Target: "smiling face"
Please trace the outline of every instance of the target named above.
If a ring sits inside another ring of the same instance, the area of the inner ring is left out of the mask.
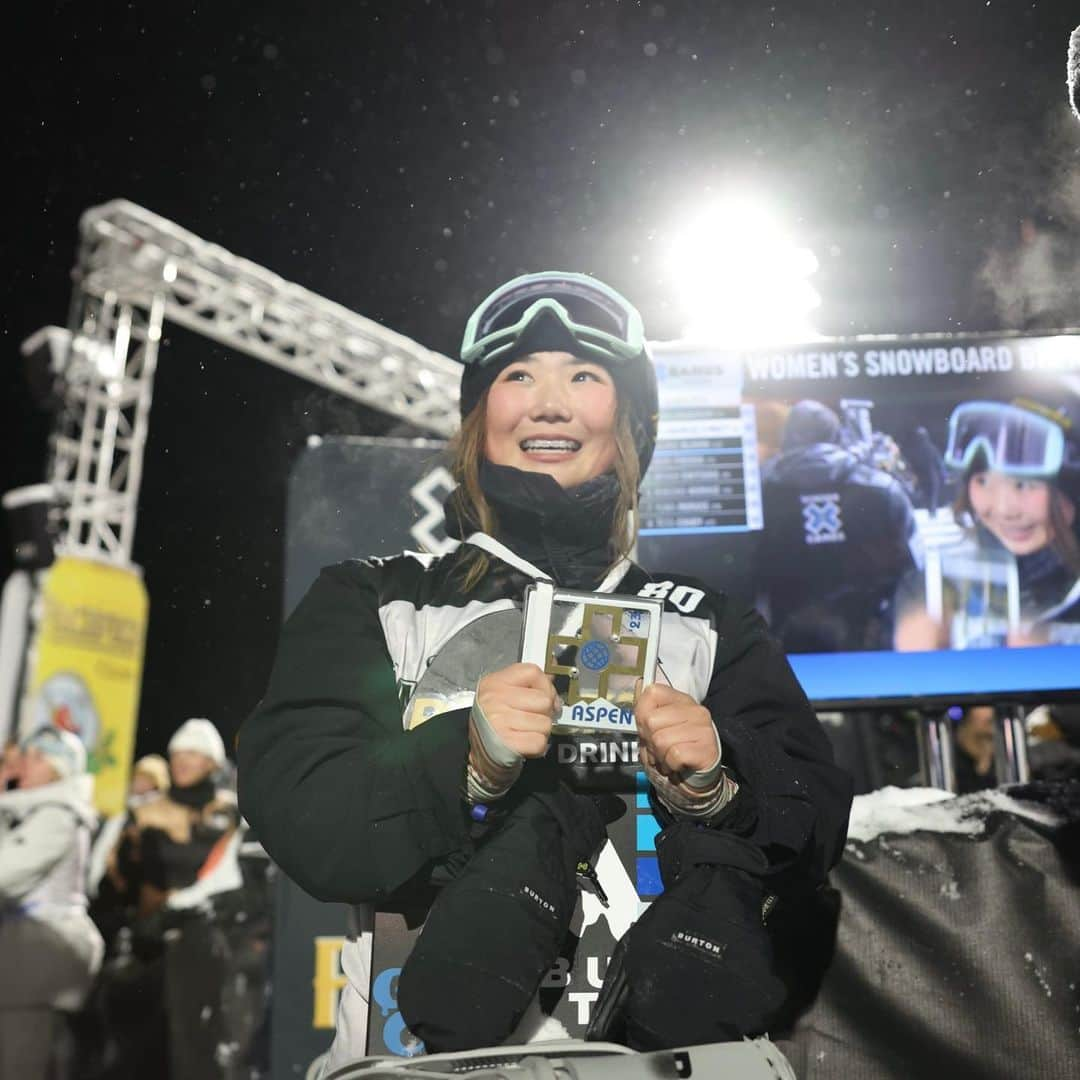
[[[535,352],[509,364],[492,383],[487,395],[484,455],[493,464],[511,466],[524,471],[548,473],[564,488],[573,488],[609,470],[616,459],[617,390],[609,372],[598,363],[581,360],[566,352]]]
[[[1057,494],[1047,481],[1013,476],[992,470],[975,472],[968,481],[968,496],[974,516],[1013,554],[1017,556],[1031,554],[1049,545],[1054,539],[1050,505]]]

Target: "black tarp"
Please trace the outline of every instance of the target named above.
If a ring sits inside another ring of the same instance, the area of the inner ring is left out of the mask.
[[[951,813],[984,819],[984,830],[977,836],[924,831],[898,835],[887,831],[869,841],[851,841],[831,879],[839,909],[834,952],[814,1000],[798,1019],[789,1038],[778,1040],[802,1080],[857,1077],[861,1080],[911,1080],[915,1078],[1062,1078],[1080,1076],[1080,868],[1074,829],[1039,825],[1020,815],[1000,810],[983,797],[957,798]],[[819,953],[832,905],[828,899],[790,924],[816,934]]]

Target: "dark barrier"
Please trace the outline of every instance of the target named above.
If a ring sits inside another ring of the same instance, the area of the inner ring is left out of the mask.
[[[274,940],[271,1048],[272,1077],[276,1080],[303,1078],[312,1062],[328,1049],[333,1038],[338,994],[345,980],[341,972],[340,957],[345,931],[345,914],[343,906],[322,903],[312,898],[282,874],[276,885],[274,897]]]
[[[1080,849],[1074,829],[1050,828],[996,807],[1006,805],[999,794],[962,796],[924,812],[924,827],[933,831],[952,821],[957,828],[981,830],[975,836],[923,830],[906,836],[887,831],[868,841],[850,840],[844,858],[832,875],[840,910],[835,953],[813,1002],[799,1018],[788,1040],[778,1040],[801,1080],[856,1077],[862,1080],[909,1080],[914,1077],[980,1078],[1080,1076]],[[828,928],[827,900],[815,913],[804,913],[804,927]]]

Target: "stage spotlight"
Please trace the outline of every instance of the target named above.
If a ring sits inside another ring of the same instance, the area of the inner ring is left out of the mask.
[[[765,207],[749,199],[734,198],[721,201],[692,217],[673,236],[668,255],[668,268],[686,318],[684,339],[728,345],[749,345],[813,340],[821,337],[808,320],[809,314],[822,300],[808,279],[819,267],[813,251],[797,245]]]
[[[108,390],[110,394],[119,393],[117,381],[123,374],[126,355],[112,343],[96,341],[51,324],[40,329],[22,342],[20,350],[24,358],[25,375],[32,394],[38,405],[53,412],[63,404],[65,384],[71,381],[91,377],[111,380]]]
[[[26,570],[41,570],[52,564],[55,556],[54,550],[59,502],[55,489],[52,484],[41,483],[10,490],[3,494],[0,503],[5,514],[16,568]]]
[[[37,331],[22,342],[20,350],[24,359],[24,370],[28,385],[35,400],[39,406],[52,411],[60,407],[62,400],[62,383],[68,364],[72,335],[68,330],[55,326],[46,326]]]

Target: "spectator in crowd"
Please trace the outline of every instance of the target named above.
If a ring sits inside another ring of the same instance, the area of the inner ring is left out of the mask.
[[[10,741],[4,746],[2,756],[0,760],[0,792],[12,789],[18,786],[18,771],[20,754],[18,745],[16,741]]]
[[[139,759],[133,767],[125,811],[104,821],[94,839],[90,860],[90,869],[88,877],[88,892],[92,899],[96,897],[107,867],[107,861],[119,842],[123,830],[137,807],[161,797],[168,791],[170,784],[168,763],[161,755],[151,754]],[[108,942],[111,936],[102,928]]]
[[[169,763],[159,754],[149,754],[139,759],[133,767],[129,792],[131,800],[148,801],[167,792],[170,786]]]
[[[994,765],[994,734],[996,715],[993,706],[980,705],[967,708],[955,730],[955,775],[958,795],[995,787],[997,782]]]
[[[898,581],[915,566],[908,544],[916,530],[911,500],[900,482],[883,469],[868,465],[842,443],[840,418],[823,403],[806,399],[792,408],[785,425],[781,453],[768,462],[763,472],[764,531],[759,535],[758,578],[762,609],[767,612],[772,629],[788,652],[825,652],[887,648],[892,634],[892,600]]]
[[[1080,780],[1080,703],[1055,703],[1040,706],[1030,712],[1026,719],[1029,744],[1028,755],[1032,778],[1036,780],[1060,781]]]
[[[91,804],[92,778],[86,774],[86,751],[77,735],[48,725],[35,731],[22,743],[17,761],[10,756],[4,768],[17,786],[0,791],[0,1080],[35,1080],[53,1075],[54,1051],[62,1044],[62,1017],[81,1008],[102,960],[103,940],[88,915],[85,883],[90,837],[97,818]]]
[[[757,454],[759,465],[762,466],[777,455],[781,450],[784,429],[791,407],[787,404],[775,401],[755,402],[754,408],[757,443]]]
[[[142,802],[135,807],[107,872],[116,888],[129,899],[141,919],[160,911],[171,893],[194,884],[198,878],[211,870],[239,823],[233,793],[217,788],[213,776],[225,766],[225,747],[220,735],[209,719],[195,718],[187,720],[173,735],[168,745],[171,786],[164,797]]]
[[[205,718],[191,718],[179,727],[168,743],[169,790],[156,797],[153,790],[162,778],[157,763],[143,759],[132,780],[143,790],[131,798],[129,815],[117,846],[110,855],[94,913],[100,924],[116,930],[103,994],[117,1076],[169,1075],[173,1079],[217,1076],[213,1053],[220,1022],[214,983],[220,975],[207,939],[202,910],[194,903],[187,905],[183,898],[194,889],[200,901],[206,894],[198,889],[233,853],[239,820],[234,793],[219,788],[214,781],[226,764],[225,746],[215,726]],[[200,1021],[205,1005],[211,1006],[210,1022]],[[179,931],[166,941],[166,930]]]

